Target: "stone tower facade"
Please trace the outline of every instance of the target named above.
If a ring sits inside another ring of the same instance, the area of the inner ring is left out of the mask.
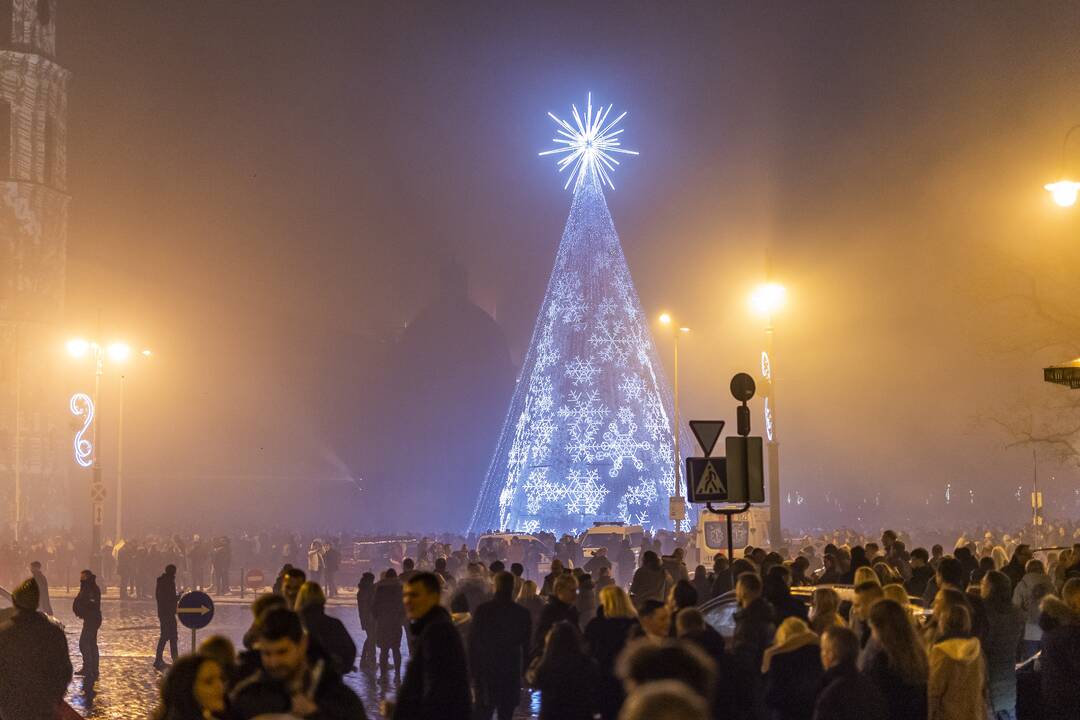
[[[59,369],[65,288],[68,205],[66,162],[67,92],[70,73],[55,61],[56,0],[0,0],[0,539],[14,527],[17,483],[21,494],[19,506],[23,523],[38,530],[64,523],[58,511],[64,506],[66,415]],[[22,442],[16,443],[17,428]]]

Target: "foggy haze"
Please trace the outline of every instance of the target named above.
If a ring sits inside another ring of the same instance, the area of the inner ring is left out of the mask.
[[[549,111],[560,112],[590,91],[628,112],[626,142],[642,154],[622,167],[606,196],[647,317],[668,311],[693,330],[679,350],[683,419],[735,419],[727,382],[735,371],[757,372],[764,334],[745,299],[767,270],[788,288],[788,307],[777,317],[775,371],[786,527],[905,525],[984,518],[1016,525],[1030,518],[1031,446],[1011,445],[1032,421],[1037,434],[1069,418],[1070,390],[1042,383],[1042,367],[1080,356],[1080,314],[1070,303],[1080,262],[1077,215],[1052,205],[1042,186],[1060,175],[1062,137],[1080,118],[1080,7],[1073,3],[735,4],[559,3],[145,3],[62,3],[57,38],[58,61],[71,70],[67,149],[71,203],[66,311],[70,333],[121,337],[156,353],[126,374],[125,511],[128,526],[268,525],[397,530],[416,529],[407,494],[441,493],[422,515],[426,530],[445,501],[447,517],[466,517],[476,499],[474,489],[447,492],[446,449],[472,442],[457,461],[484,475],[530,337],[571,201],[552,163],[536,156],[551,139]],[[468,296],[502,329],[503,348],[480,319],[461,347],[448,347],[435,326],[429,343],[403,344],[407,327],[429,307],[442,308],[444,270],[455,263],[467,273]],[[1058,446],[1039,448],[1040,481],[1051,518],[1080,514],[1077,470]],[[115,427],[108,416],[101,429],[106,482],[114,482]],[[68,385],[81,390],[93,381],[89,367],[70,365]],[[101,412],[116,401],[117,376],[106,374]],[[652,328],[670,376],[671,342]],[[482,357],[464,352],[479,335],[492,341]],[[753,401],[755,432],[762,432],[760,400]]]

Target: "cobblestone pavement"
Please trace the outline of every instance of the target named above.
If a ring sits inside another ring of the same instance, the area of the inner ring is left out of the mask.
[[[85,717],[113,720],[147,719],[157,700],[157,684],[161,675],[152,668],[159,630],[153,601],[122,602],[112,598],[103,600],[104,621],[99,636],[101,678],[92,691],[85,691],[81,678],[76,677],[68,691],[68,702]],[[238,648],[243,634],[250,624],[250,611],[245,603],[217,602],[212,624],[197,634],[200,641],[214,633],[228,636]],[[360,695],[370,718],[381,718],[378,710],[381,700],[394,695],[397,686],[392,677],[384,681],[366,672],[347,675],[345,682]],[[81,623],[71,614],[70,599],[54,598],[53,605],[58,618],[65,624],[72,661],[77,670],[81,664],[78,642]],[[358,647],[362,646],[364,637],[355,610],[349,605],[332,605],[326,610],[345,624]],[[191,633],[181,626],[179,651],[183,654],[190,651]],[[530,701],[531,708],[523,706],[516,718],[535,718],[538,705]],[[403,653],[407,658],[407,648],[403,647]]]

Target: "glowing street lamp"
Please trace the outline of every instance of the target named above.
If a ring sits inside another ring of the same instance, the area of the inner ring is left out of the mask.
[[[785,307],[787,300],[787,292],[783,285],[773,282],[769,282],[759,286],[751,293],[749,304],[756,314],[765,317],[766,349],[762,352],[761,366],[764,394],[764,423],[768,454],[768,475],[770,514],[769,530],[770,542],[775,544],[781,542],[781,497],[779,459],[779,445],[776,420],[775,383],[775,373],[773,353],[774,329],[774,315]]]
[[[1066,132],[1062,147],[1061,164],[1061,179],[1055,182],[1045,184],[1044,189],[1049,192],[1053,200],[1059,207],[1066,208],[1074,206],[1077,201],[1080,190],[1080,183],[1069,177],[1066,160],[1069,139],[1074,131],[1078,129],[1080,125],[1075,125]]]
[[[679,339],[681,335],[691,332],[688,327],[678,327],[677,331],[673,333],[674,341],[674,371],[673,375],[674,397],[674,480],[673,497],[682,499],[681,465],[682,465],[679,440],[680,430],[679,375]],[[674,326],[671,315],[665,312],[660,315],[658,320],[665,328]],[[675,529],[678,530],[678,522],[675,522]]]

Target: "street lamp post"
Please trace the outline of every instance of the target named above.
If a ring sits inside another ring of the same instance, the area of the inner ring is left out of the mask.
[[[95,568],[100,560],[99,554],[101,543],[104,514],[104,489],[100,457],[100,448],[98,431],[100,412],[99,409],[93,422],[92,435],[92,443],[94,455],[91,470],[91,566]],[[91,353],[94,361],[95,373],[93,404],[95,408],[99,408],[101,383],[106,357],[112,362],[119,364],[126,362],[130,356],[130,346],[116,341],[105,348],[97,342],[74,339],[67,343],[68,352],[77,359]],[[117,513],[116,527],[118,540],[122,529],[122,474],[123,470],[122,447],[123,419],[123,398],[124,374],[121,377],[118,438]],[[149,351],[144,351],[144,355],[149,355]]]
[[[774,316],[786,303],[786,291],[783,286],[775,283],[767,283],[757,288],[751,296],[750,303],[754,310],[765,318],[765,348],[761,358],[761,371],[764,381],[764,420],[768,461],[768,491],[770,509],[769,532],[770,542],[774,547],[778,546],[782,539],[781,516],[781,489],[779,459],[779,442],[776,417],[775,382],[775,367],[773,359],[773,351],[775,331]]]
[[[17,543],[20,539],[20,528],[22,521],[22,495],[21,472],[22,465],[21,458],[22,431],[21,420],[21,396],[22,392],[21,381],[21,365],[19,325],[15,324],[13,329],[14,335],[14,374],[15,394],[14,447],[13,452],[14,458],[14,538]]]
[[[673,383],[674,399],[674,486],[671,496],[679,501],[683,499],[681,488],[682,463],[680,445],[680,406],[679,383],[679,343],[680,335],[690,332],[688,327],[678,327],[674,334]],[[672,317],[667,313],[662,313],[659,318],[660,323],[666,327],[672,326]],[[678,530],[678,521],[674,521],[675,529]]]

